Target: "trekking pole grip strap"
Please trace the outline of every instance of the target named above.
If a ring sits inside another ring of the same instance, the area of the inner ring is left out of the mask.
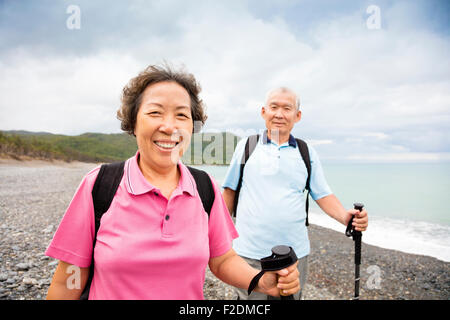
[[[262,270],[252,279],[248,288],[248,294],[249,296],[254,289],[255,289],[260,279],[266,271]]]

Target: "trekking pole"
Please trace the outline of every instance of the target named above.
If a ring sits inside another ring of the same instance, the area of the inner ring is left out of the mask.
[[[262,269],[260,273],[253,278],[248,289],[248,294],[250,294],[256,286],[259,280],[266,271],[277,271],[286,268],[295,263],[298,259],[293,248],[284,245],[280,245],[272,248],[272,255],[261,259],[260,261]],[[294,295],[283,295],[280,289],[280,296],[281,300],[294,300]]]
[[[349,237],[352,236],[353,240],[355,243],[355,287],[354,300],[359,300],[360,277],[361,252],[361,242],[362,234],[360,231],[356,231],[352,225],[353,220],[354,216],[352,216],[347,226],[345,234]],[[364,206],[362,203],[354,203],[354,208],[361,212]]]

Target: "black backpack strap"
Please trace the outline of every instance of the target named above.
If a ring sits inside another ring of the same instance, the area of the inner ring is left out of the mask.
[[[111,204],[123,176],[125,162],[116,162],[118,163],[103,164],[100,169],[92,191],[92,195],[94,206],[95,215],[95,219],[96,233],[100,224],[100,220],[102,216],[109,208]]]
[[[242,184],[244,169],[245,166],[250,156],[253,152],[259,140],[259,135],[252,135],[250,136],[249,136],[246,142],[244,153],[242,156],[240,166],[240,171],[238,183],[235,193],[234,201],[233,210],[232,216],[236,217],[237,213],[237,208],[240,191]]]
[[[296,138],[298,148],[307,170],[307,178],[305,186],[305,190],[307,190],[306,201],[305,205],[306,213],[306,220],[305,222],[306,226],[309,226],[308,216],[309,208],[309,201],[310,187],[311,165],[309,154],[309,152],[307,144],[303,140]]]
[[[80,300],[87,300],[89,295],[90,288],[94,272],[94,250],[98,231],[100,226],[100,222],[103,215],[109,208],[121,181],[123,176],[125,162],[116,162],[118,163],[104,164],[101,166],[92,190],[92,194],[95,216],[95,231],[93,243],[92,256],[88,279],[86,285],[80,298]]]
[[[213,203],[214,203],[215,197],[214,189],[210,178],[208,174],[201,170],[188,166],[187,166],[194,179],[196,183],[198,192],[202,202],[204,209],[207,213],[209,217]]]

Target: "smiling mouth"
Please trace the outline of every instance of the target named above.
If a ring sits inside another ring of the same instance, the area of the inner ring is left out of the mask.
[[[170,142],[154,141],[155,144],[159,147],[166,150],[170,150],[176,147],[179,143],[180,142]]]

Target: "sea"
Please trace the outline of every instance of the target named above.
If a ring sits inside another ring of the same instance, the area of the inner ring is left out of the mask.
[[[353,208],[353,203],[358,202],[363,203],[369,215],[369,227],[363,234],[362,241],[368,244],[409,253],[430,256],[450,263],[450,205],[446,202],[450,200],[450,163],[322,163],[326,179],[333,192],[347,209]],[[345,226],[336,221],[323,212],[314,201],[310,201],[310,223],[335,230],[344,234]],[[229,166],[202,165],[197,167],[210,173],[221,186]]]

